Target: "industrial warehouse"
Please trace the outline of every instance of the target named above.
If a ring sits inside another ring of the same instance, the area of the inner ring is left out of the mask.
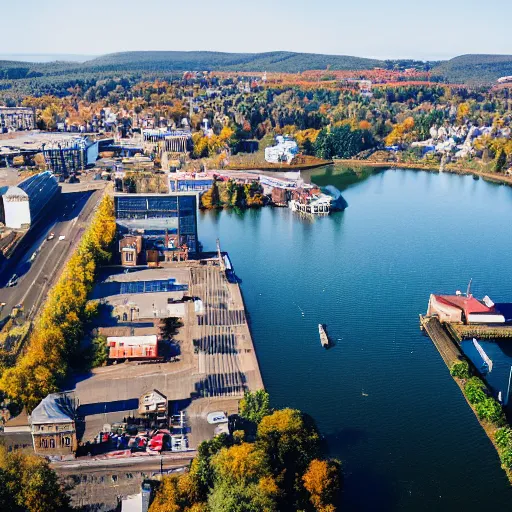
[[[51,172],[47,171],[28,178],[15,186],[0,187],[0,196],[1,200],[0,209],[0,221],[6,228],[15,229],[29,229],[32,223],[36,221],[43,210],[54,198],[60,191],[57,181]]]
[[[460,292],[455,295],[431,295],[428,306],[427,315],[436,315],[441,322],[451,322],[467,324],[501,324],[505,323],[505,317],[498,310],[490,298],[486,295],[481,301],[469,294],[463,295]]]

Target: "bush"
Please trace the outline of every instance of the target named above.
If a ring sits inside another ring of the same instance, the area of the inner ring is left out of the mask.
[[[458,378],[463,379],[468,379],[470,376],[469,365],[467,361],[460,361],[462,362],[454,363],[452,366],[450,370],[451,375]]]
[[[484,391],[485,385],[482,380],[477,377],[471,377],[466,383],[464,389],[466,396],[468,400],[471,404],[475,404],[483,402],[487,397]]]
[[[109,349],[107,345],[107,339],[105,335],[100,335],[95,337],[92,341],[92,350],[91,367],[94,368],[102,366],[107,362],[109,353]]]
[[[183,322],[177,317],[168,317],[163,319],[162,320],[160,326],[160,336],[164,339],[172,339],[178,333],[178,329],[183,326]]]
[[[243,418],[258,425],[265,416],[271,414],[270,403],[270,399],[268,393],[264,390],[258,390],[254,392],[246,392],[243,399],[241,400],[239,405],[240,415]]]
[[[499,448],[504,449],[510,446],[512,447],[512,429],[509,427],[505,427],[500,429],[496,432],[495,439],[496,443]]]
[[[486,397],[484,400],[476,404],[475,408],[478,415],[480,419],[486,420],[496,425],[501,425],[504,421],[504,416],[503,411],[501,406],[494,398],[490,397]]]
[[[512,448],[505,448],[507,449],[503,450],[500,456],[502,463],[506,468],[511,469],[512,469]]]

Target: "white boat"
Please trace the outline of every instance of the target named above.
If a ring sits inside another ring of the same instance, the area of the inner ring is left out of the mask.
[[[326,347],[326,349],[330,345],[328,337],[326,332],[322,324],[318,324],[320,339],[322,346]]]

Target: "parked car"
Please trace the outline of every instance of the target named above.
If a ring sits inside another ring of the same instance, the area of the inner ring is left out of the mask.
[[[19,278],[16,273],[10,279],[7,284],[7,287],[13,287],[17,285]]]
[[[163,433],[158,433],[149,441],[148,448],[153,451],[165,451],[170,449],[170,435]]]
[[[207,420],[209,424],[215,424],[228,422],[228,419],[224,412],[220,411],[216,411],[218,412],[213,412],[208,414],[207,416]]]
[[[65,239],[66,238],[65,235],[60,235],[59,237],[59,241],[61,241]]]
[[[47,240],[52,240],[55,236],[55,235],[52,231],[47,238]]]

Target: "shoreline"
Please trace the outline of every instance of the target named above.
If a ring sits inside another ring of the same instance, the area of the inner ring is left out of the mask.
[[[485,180],[510,186],[512,186],[512,176],[508,176],[501,174],[482,171],[473,169],[454,167],[450,167],[450,163],[445,167],[444,171],[440,171],[438,166],[419,163],[412,163],[389,161],[385,162],[381,161],[373,162],[373,161],[350,159],[334,159],[334,165],[344,165],[356,167],[370,167],[380,169],[394,169],[392,168],[419,170],[430,172],[446,172],[454,174],[467,175],[471,175],[483,178]]]
[[[453,324],[445,324],[443,327],[443,332],[456,356],[448,359],[437,341],[428,331],[426,324],[427,317],[420,316],[420,328],[431,341],[438,351],[448,370],[452,378],[459,388],[465,401],[473,412],[477,421],[494,447],[500,460],[500,467],[505,473],[511,486],[512,484],[512,470],[505,466],[501,461],[501,455],[502,451],[499,447],[496,440],[496,433],[501,427],[480,418],[475,405],[470,402],[465,392],[465,379],[459,377],[452,374],[450,365],[458,361],[466,361],[472,370],[470,375],[480,378],[486,387],[489,387],[484,377],[477,372],[472,362],[463,352],[460,345],[461,339]],[[510,425],[509,421],[506,421],[506,426]]]

